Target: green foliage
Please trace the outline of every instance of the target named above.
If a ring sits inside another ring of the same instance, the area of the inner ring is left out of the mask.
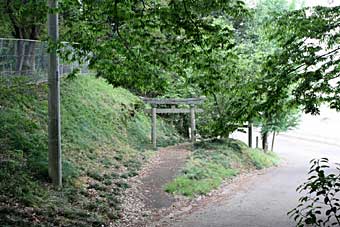
[[[259,97],[255,102],[255,106],[254,115],[249,119],[256,124],[254,125],[261,126],[261,134],[264,136],[270,132],[283,132],[296,127],[299,121],[299,110],[298,105],[294,105],[291,103],[292,99],[288,94],[273,94],[272,90],[268,89],[268,83],[272,82],[270,78],[266,77],[266,70],[267,68],[266,61],[272,55],[279,51],[280,47],[277,42],[269,38],[271,31],[268,27],[268,24],[277,16],[299,7],[296,1],[288,2],[284,0],[275,0],[273,1],[260,1],[255,10],[254,15],[255,20],[251,22],[250,33],[251,34],[255,35],[256,39],[252,41],[252,45],[258,44],[254,51],[255,58],[252,64],[260,63],[259,66],[255,67],[259,76],[255,82],[255,89],[254,96]],[[288,91],[291,87],[287,86],[284,88]]]
[[[114,89],[102,80],[89,76],[83,76],[72,80],[62,80],[61,104],[62,118],[63,181],[64,186],[61,192],[55,191],[46,184],[48,179],[47,162],[47,85],[24,85],[22,80],[14,81],[11,88],[5,84],[1,84],[0,103],[0,156],[0,203],[2,207],[0,213],[0,226],[32,225],[32,215],[24,207],[31,207],[42,225],[48,224],[61,225],[96,225],[107,224],[110,218],[119,218],[119,196],[128,186],[124,181],[129,177],[136,175],[142,163],[151,153],[146,151],[151,147],[149,136],[151,125],[149,118],[143,114],[143,104],[140,99],[121,87]],[[175,143],[179,138],[176,134],[175,130],[159,118],[159,137],[163,144]],[[108,200],[104,199],[109,195],[113,196]]]
[[[5,197],[11,199],[15,198],[19,200],[27,206],[36,206],[41,203],[46,199],[46,192],[42,189],[40,184],[34,180],[28,171],[28,167],[22,151],[17,150],[15,151],[7,152],[1,154],[0,171],[0,192],[1,196],[0,201],[4,202]]]
[[[203,180],[193,180],[188,178],[184,176],[177,177],[174,181],[166,185],[165,191],[171,193],[181,194],[185,196],[191,197],[199,195],[203,195],[208,193],[213,189],[217,188],[221,183],[222,182],[222,178],[221,177],[225,178],[234,176],[236,174],[234,170],[227,170],[229,171],[224,170],[223,175],[219,177],[215,177],[207,178]]]
[[[210,1],[206,0],[192,1],[183,0],[175,1],[148,0],[144,1],[118,1],[104,0],[99,3],[88,1],[82,3],[70,0],[62,0],[60,12],[63,18],[64,28],[62,36],[63,40],[72,42],[76,52],[65,54],[71,56],[89,58],[91,67],[96,69],[97,75],[105,78],[115,86],[122,86],[142,94],[154,95],[160,95],[173,89],[173,85],[186,79],[183,75],[184,70],[190,66],[195,65],[199,67],[202,62],[197,60],[205,55],[214,56],[209,53],[215,48],[219,48],[224,45],[224,49],[229,49],[233,44],[229,42],[232,35],[232,28],[228,22],[228,18],[237,18],[245,14],[246,10],[242,1],[233,0],[229,1]]]
[[[274,127],[284,129],[292,126],[296,124],[295,112],[296,107],[288,104],[288,96],[280,96],[276,97],[279,102],[276,106],[261,89],[267,92],[267,88],[264,84],[263,64],[269,55],[273,53],[279,48],[275,42],[268,39],[268,34],[265,24],[277,14],[284,12],[288,9],[288,5],[286,1],[281,0],[273,1],[258,1],[256,7],[251,12],[249,17],[235,20],[231,20],[234,27],[234,34],[233,39],[234,47],[228,50],[222,50],[214,49],[214,57],[206,56],[214,61],[211,65],[208,59],[204,59],[210,66],[205,68],[205,74],[201,72],[193,80],[208,98],[204,105],[206,114],[199,119],[199,131],[203,133],[203,136],[221,136],[226,137],[236,129],[248,121],[256,121],[258,125],[264,126],[264,130],[274,130]],[[294,117],[295,122],[291,122]]]
[[[142,95],[151,96],[188,97],[206,95],[207,100],[204,106],[207,115],[198,119],[199,131],[206,137],[226,136],[246,121],[262,117],[266,122],[269,115],[276,120],[282,117],[277,114],[282,112],[277,104],[265,95],[267,86],[263,82],[262,63],[269,54],[273,54],[278,48],[275,42],[266,39],[267,30],[262,27],[274,14],[295,8],[295,1],[289,5],[285,0],[274,0],[258,1],[255,9],[248,10],[242,1],[209,1],[205,0],[195,1],[163,1],[159,0],[126,2],[106,0],[98,2],[85,1],[61,0],[59,11],[61,19],[61,40],[71,42],[72,48],[60,48],[62,57],[69,60],[88,60],[98,76],[102,77],[115,87],[122,86]],[[47,11],[45,2],[28,1],[20,5],[21,1],[17,0],[1,5],[4,12],[9,7],[26,27],[41,26],[43,21],[40,17]],[[286,95],[276,96],[275,100],[286,100]],[[35,7],[39,11],[39,17],[35,17],[36,10],[31,9]],[[264,111],[270,114],[263,115]]]
[[[291,218],[294,218],[298,226],[312,225],[315,226],[340,226],[340,201],[339,197],[340,185],[340,180],[339,167],[336,168],[337,173],[332,172],[327,158],[323,158],[319,160],[314,159],[310,161],[311,165],[308,180],[297,188],[297,191],[304,194],[299,200],[299,205],[288,213]]]
[[[339,34],[338,30],[339,26],[337,22],[340,11],[340,6],[335,7],[323,7],[305,8],[279,15],[270,23],[268,30],[271,34],[271,38],[279,45],[279,49],[268,58],[265,65],[263,73],[266,75],[264,87],[269,98],[267,102],[278,103],[281,97],[293,94],[295,103],[302,105],[306,113],[319,114],[319,107],[322,102],[328,102],[331,108],[339,110],[340,106],[339,95],[340,85],[337,81],[339,70],[339,58],[337,57],[339,53]]]
[[[300,110],[301,109],[294,107],[285,107],[283,103],[280,110],[282,111],[276,112],[277,111],[273,112],[268,116],[268,114],[265,114],[259,118],[255,118],[255,120],[254,124],[261,127],[261,132],[262,134],[272,132],[285,132],[289,130],[293,129],[299,125],[301,115]]]
[[[0,18],[3,23],[0,25],[0,29],[6,32],[1,34],[7,37],[12,37],[22,39],[30,39],[34,40],[39,39],[42,32],[45,31],[45,26],[47,19],[47,12],[48,10],[47,5],[47,1],[43,0],[44,1],[27,0],[29,1],[17,0],[4,0],[0,2]]]
[[[288,9],[288,4],[283,0],[259,1],[255,10],[249,10],[242,1],[235,0],[229,1],[210,1],[206,0],[192,1],[185,0],[175,1],[170,0],[126,1],[118,1],[104,0],[99,2],[89,1],[59,0],[60,6],[59,11],[61,19],[61,41],[68,41],[73,48],[59,48],[61,56],[69,60],[88,60],[98,76],[104,78],[115,87],[122,86],[136,93],[146,96],[189,97],[205,95],[208,99],[203,107],[206,111],[204,117],[198,119],[198,129],[204,137],[226,137],[240,125],[266,111],[278,109],[261,103],[265,101],[263,96],[257,95],[262,85],[261,62],[277,48],[274,43],[264,38],[266,32],[263,28],[263,24],[271,18],[273,13]],[[34,14],[29,10],[24,14],[28,18],[25,23],[33,26]],[[36,3],[39,10],[43,10],[46,6],[41,6],[42,2],[29,1],[30,4]],[[28,3],[22,7],[28,8]],[[277,97],[281,100],[287,97]]]
[[[260,150],[250,149],[243,143],[239,141],[230,139],[226,139],[224,140],[216,140],[208,142],[201,142],[196,144],[191,156],[182,172],[182,174],[166,185],[165,190],[170,193],[179,194],[191,197],[202,194],[206,194],[220,185],[225,179],[230,178],[238,174],[239,170],[244,169],[255,168],[259,169],[272,166],[278,163],[278,157],[273,153],[265,153]]]

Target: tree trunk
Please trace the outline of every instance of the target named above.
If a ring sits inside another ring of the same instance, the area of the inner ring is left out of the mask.
[[[262,134],[262,148],[265,152],[268,151],[268,133],[266,132]]]
[[[16,47],[16,74],[20,75],[22,72],[24,58],[25,48],[24,41],[22,40],[17,40]]]
[[[276,133],[274,130],[272,140],[271,151],[274,151],[274,144]]]
[[[248,145],[251,149],[252,147],[252,125],[251,121],[248,121]]]
[[[28,41],[25,50],[25,55],[24,57],[22,69],[26,75],[30,75],[34,73],[35,69],[35,49],[36,43],[33,41]]]
[[[19,75],[23,75],[33,72],[35,69],[35,41],[26,41],[21,39],[26,39],[37,40],[39,37],[40,27],[43,25],[37,25],[39,24],[36,17],[34,17],[34,23],[27,24],[23,24],[21,20],[17,17],[13,7],[13,3],[11,1],[7,1],[6,7],[6,11],[9,16],[13,29],[12,33],[14,37],[18,39],[16,43],[16,48],[15,55],[16,53],[15,73]],[[21,0],[21,4],[25,4],[29,3],[25,0]]]

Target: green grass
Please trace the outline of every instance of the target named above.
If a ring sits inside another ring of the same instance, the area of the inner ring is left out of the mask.
[[[226,139],[224,140],[217,140],[206,142],[202,142],[195,144],[192,154],[181,174],[165,186],[165,191],[175,194],[179,194],[190,197],[207,194],[212,190],[217,188],[224,180],[235,176],[243,169],[259,169],[269,167],[275,165],[280,161],[277,155],[271,152],[269,153],[265,153],[259,149],[250,149],[245,144],[240,141],[232,139]]]
[[[76,225],[91,226],[97,226],[106,225],[111,220],[119,217],[119,196],[127,187],[126,178],[136,175],[143,162],[152,154],[150,140],[150,118],[143,113],[144,105],[141,100],[123,88],[113,88],[104,81],[90,76],[69,80],[63,80],[61,86],[62,140],[63,164],[63,188],[60,192],[52,189],[48,183],[47,156],[47,115],[48,109],[47,96],[48,88],[46,84],[38,85],[26,85],[20,80],[13,82],[15,86],[10,88],[5,84],[0,84],[0,222],[0,226],[22,226],[41,225],[72,226]],[[178,141],[179,137],[172,127],[159,119],[159,140],[161,145],[172,144]]]
[[[279,163],[279,159],[277,155],[274,152],[270,151],[269,151],[265,153],[262,150],[258,149],[249,149],[249,154],[252,161],[252,162],[257,169],[261,169],[270,167]]]

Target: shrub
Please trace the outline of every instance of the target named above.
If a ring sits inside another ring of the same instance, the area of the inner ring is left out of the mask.
[[[330,168],[329,162],[327,158],[323,158],[319,160],[315,159],[311,160],[311,165],[309,173],[310,176],[307,181],[298,187],[296,191],[306,194],[300,198],[298,206],[289,212],[288,215],[296,221],[298,226],[312,225],[315,226],[340,226],[340,201],[339,197],[340,185],[340,167],[336,168],[339,173],[336,174],[329,172]]]

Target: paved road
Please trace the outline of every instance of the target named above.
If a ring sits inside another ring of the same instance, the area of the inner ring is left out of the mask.
[[[282,136],[278,138],[276,146],[277,151],[283,160],[282,166],[268,171],[262,175],[258,175],[252,178],[243,186],[241,190],[236,190],[231,197],[222,200],[216,203],[210,204],[176,221],[170,226],[197,227],[225,227],[229,226],[236,227],[280,227],[295,226],[285,213],[296,206],[299,195],[295,191],[296,187],[306,179],[306,174],[309,167],[309,161],[313,158],[327,157],[333,162],[340,162],[340,147],[307,141]]]

